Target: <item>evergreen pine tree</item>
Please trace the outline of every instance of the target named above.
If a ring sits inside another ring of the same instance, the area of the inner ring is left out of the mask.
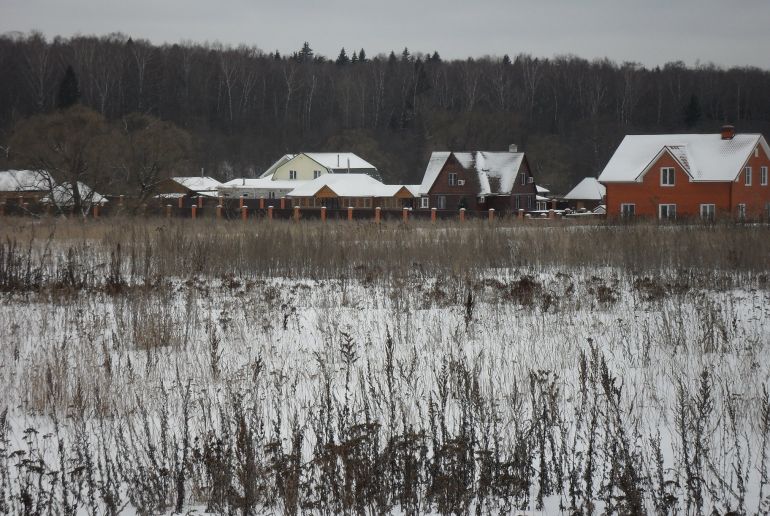
[[[439,63],[441,62],[441,59],[439,53],[436,51],[435,50],[430,58],[431,63],[432,62]]]
[[[274,55],[274,59],[276,60],[280,60],[282,59],[280,54],[278,50],[276,50]]]
[[[511,61],[509,56],[508,55],[508,54],[503,55],[502,64],[506,66],[511,64]]]
[[[301,62],[308,62],[312,61],[314,54],[308,42],[304,42],[303,46],[298,55],[298,60]]]
[[[366,62],[367,58],[366,59],[366,54],[363,48],[361,48],[358,57],[359,62],[363,63]]]
[[[405,62],[410,60],[410,54],[407,47],[405,47],[402,53],[402,57],[401,55],[402,61],[404,61]]]
[[[344,48],[344,46],[341,50],[336,62],[337,65],[344,65],[348,64],[350,60],[349,59]]]
[[[356,52],[354,52],[353,51],[352,56],[350,59],[350,63],[352,64],[356,64],[358,61],[358,56]]]
[[[698,97],[693,93],[688,104],[684,110],[684,121],[687,128],[691,128],[698,124],[701,118],[701,109]]]
[[[390,65],[396,62],[397,60],[396,56],[393,50],[391,52],[388,59]]]
[[[57,99],[57,107],[61,109],[67,108],[77,103],[80,97],[80,92],[76,75],[72,67],[68,65],[63,78],[60,84]]]

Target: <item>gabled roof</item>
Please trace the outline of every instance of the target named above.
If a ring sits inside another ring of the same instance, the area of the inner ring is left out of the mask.
[[[586,177],[567,194],[564,197],[564,199],[571,200],[592,200],[601,201],[606,194],[606,187],[600,183],[599,183],[597,179],[592,177]]]
[[[299,186],[286,195],[293,197],[311,197],[317,194],[322,188],[327,187],[340,197],[393,197],[404,185],[386,185],[366,174],[352,174],[324,174]]]
[[[280,158],[267,169],[264,173],[259,176],[259,178],[267,178],[272,177],[276,170],[278,168],[285,163],[294,158],[297,154],[286,154]]]
[[[309,153],[302,153],[331,171],[354,169],[368,169],[377,170],[375,166],[353,153],[345,152],[326,152],[322,153],[314,152]]]
[[[17,191],[21,192],[28,191],[47,191],[55,184],[50,174],[44,171],[22,170],[9,170],[0,172],[0,191],[7,192],[12,192]]]
[[[760,134],[744,134],[738,133],[731,139],[722,139],[721,134],[676,134],[654,135],[629,135],[625,137],[599,177],[599,182],[629,182],[638,181],[661,153],[668,152],[678,161],[693,181],[734,181],[758,144],[770,155],[770,149],[764,137]]]
[[[550,191],[549,189],[539,185],[536,185],[536,192],[538,195],[542,195],[550,193]]]
[[[421,184],[419,192],[422,195],[427,194],[435,182],[450,155],[454,155],[463,168],[477,173],[480,187],[479,194],[483,195],[510,194],[524,158],[524,153],[477,151],[473,152],[436,152],[432,153]]]
[[[74,205],[72,188],[70,182],[65,182],[53,188],[52,193],[40,200],[44,203],[50,203],[53,197],[53,204],[57,206],[70,206]],[[103,204],[107,203],[108,199],[93,190],[85,184],[78,181],[77,184],[80,197],[84,205]]]
[[[211,177],[197,176],[192,176],[190,177],[175,177],[169,178],[172,180],[192,191],[198,192],[199,191],[213,191],[223,184]]]

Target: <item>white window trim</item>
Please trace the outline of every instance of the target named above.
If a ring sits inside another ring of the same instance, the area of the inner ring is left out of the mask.
[[[525,172],[522,172],[521,180],[521,184],[522,186],[526,186],[527,182],[527,177]]]
[[[635,203],[621,203],[620,206],[620,212],[621,216],[635,216],[635,207],[636,207]],[[629,206],[633,207],[632,213],[626,213],[625,209],[624,208]]]
[[[425,196],[420,198],[420,208],[426,209],[429,208],[429,197]]]
[[[713,219],[715,216],[716,212],[715,208],[715,204],[711,203],[704,203],[700,204],[700,215],[702,219],[708,218],[709,219]],[[710,213],[706,213],[704,217],[704,208],[707,208],[705,207],[710,207]]]
[[[321,171],[317,170],[314,170],[314,179],[315,179],[321,176]]]
[[[671,187],[675,186],[675,167],[661,167],[660,172],[660,186]],[[664,182],[664,175],[667,180],[669,171],[671,172],[671,182],[669,183]]]
[[[658,210],[658,220],[667,220],[676,219],[677,213],[677,205],[672,203],[664,203],[658,205],[659,209]],[[664,218],[662,215],[663,207],[667,207],[667,216]],[[670,215],[670,209],[673,205],[674,216],[672,218]]]
[[[448,185],[451,186],[456,186],[457,184],[457,174],[455,173],[448,173]]]
[[[768,184],[768,167],[763,165],[760,169],[760,185],[763,186],[767,186]]]
[[[752,167],[748,166],[744,168],[744,180],[745,178],[744,185],[747,186],[752,186]]]
[[[289,180],[296,180],[297,178],[297,174],[296,170],[290,170],[289,173]]]

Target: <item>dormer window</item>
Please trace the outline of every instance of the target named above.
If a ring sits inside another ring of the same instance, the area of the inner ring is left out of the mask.
[[[675,169],[672,167],[661,167],[660,184],[662,186],[675,186]]]
[[[296,170],[290,170],[289,173],[289,179],[292,180],[296,180],[297,178],[297,174]]]

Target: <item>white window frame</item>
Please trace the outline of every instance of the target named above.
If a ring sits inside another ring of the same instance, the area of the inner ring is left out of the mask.
[[[744,178],[745,180],[744,185],[747,186],[752,186],[752,166],[748,166],[744,168]]]
[[[760,169],[760,185],[763,186],[767,186],[768,184],[768,167],[763,165]]]
[[[452,172],[448,173],[448,185],[451,186],[456,186],[457,184],[457,174],[455,173],[450,173]]]
[[[314,170],[313,175],[314,179],[315,179],[321,176],[321,171],[317,170]]]
[[[524,186],[527,184],[527,177],[525,172],[522,172],[521,179],[521,185]]]
[[[620,213],[622,217],[626,218],[630,218],[635,216],[635,203],[620,203]],[[630,210],[627,208],[630,207]]]
[[[677,215],[677,205],[672,203],[664,203],[658,205],[659,209],[658,210],[658,220],[675,220]],[[665,207],[666,212],[666,216],[664,218],[663,213]],[[673,206],[673,215],[672,217],[671,209]]]
[[[289,173],[289,180],[296,180],[297,178],[297,171],[295,170],[290,170]]]
[[[444,195],[438,195],[437,198],[437,209],[446,209],[446,196]]]
[[[429,197],[425,196],[420,198],[420,208],[426,209],[429,208]]]
[[[700,215],[701,219],[705,220],[714,221],[716,212],[715,208],[715,204],[711,203],[704,203],[700,205]]]
[[[667,187],[671,187],[675,186],[675,167],[661,167],[660,172],[660,186]]]

